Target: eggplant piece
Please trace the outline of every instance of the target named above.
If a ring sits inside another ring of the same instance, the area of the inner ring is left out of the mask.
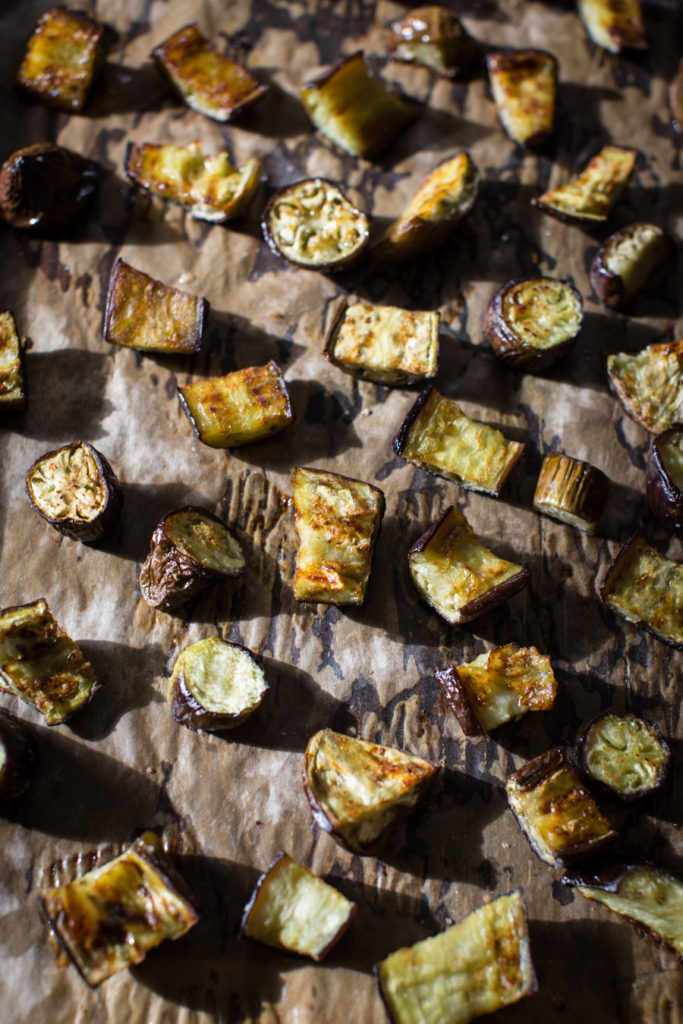
[[[429,5],[412,9],[406,15],[391,22],[388,28],[387,39],[390,56],[395,60],[422,65],[450,78],[460,77],[469,71],[479,52],[479,45],[468,33],[458,18],[446,8],[438,5]]]
[[[653,438],[648,457],[646,476],[646,490],[649,507],[652,513],[666,529],[671,531],[683,529],[683,424],[678,424]]]
[[[175,875],[163,852],[160,841],[154,833],[146,832],[119,856],[69,883],[46,890],[41,897],[42,910],[55,936],[85,981],[93,988],[118,972],[142,962],[149,951],[168,939],[178,939],[189,931],[200,920],[197,912],[182,891],[184,884]]]
[[[23,407],[26,401],[22,345],[18,335],[14,318],[10,311],[0,312],[0,411],[7,409],[15,409]]]
[[[38,756],[37,744],[24,725],[15,717],[4,711],[0,711],[0,801],[11,800],[23,794],[32,782],[37,770]]]
[[[683,421],[683,339],[649,345],[637,353],[618,353],[607,356],[606,365],[609,387],[619,400],[628,416],[653,434],[660,434]]]
[[[683,564],[666,557],[650,546],[642,534],[636,532],[622,549],[610,568],[600,587],[600,595],[605,605],[619,616],[654,635],[656,639],[679,649],[683,649]]]
[[[580,332],[583,318],[583,302],[580,294],[571,280],[564,281],[542,276],[509,281],[495,292],[487,304],[482,321],[483,333],[498,358],[504,363],[514,368],[534,372],[544,371],[572,349]]]
[[[385,496],[380,489],[368,483],[325,471],[296,466],[292,472],[296,531],[300,541],[294,581],[294,597],[301,601],[361,605],[364,600],[371,570],[374,548],[385,509]]]
[[[643,222],[638,222],[621,229],[608,238],[598,250],[591,265],[590,282],[600,301],[610,309],[620,309],[627,304],[640,292],[655,269],[666,260],[672,250],[672,243],[666,234],[656,225]]]
[[[670,750],[657,726],[632,714],[621,716],[611,713],[606,713],[597,717],[584,731],[578,742],[578,754],[581,768],[589,778],[590,782],[609,796],[625,801],[630,801],[653,794],[663,785],[668,772],[670,761]]]
[[[536,992],[538,986],[532,962],[526,911],[522,890],[518,889],[490,901],[441,933],[396,951],[374,967],[385,1006],[392,1024],[465,1024],[483,1015],[494,1012]]]
[[[683,59],[681,59],[678,70],[670,85],[668,95],[673,127],[679,134],[683,134]]]
[[[541,50],[527,49],[495,51],[488,54],[486,60],[490,87],[500,121],[506,133],[511,140],[525,146],[538,146],[545,142],[553,132],[557,75],[557,60],[552,54]]]
[[[334,365],[355,377],[390,387],[408,386],[425,382],[437,375],[438,363],[439,313],[427,311],[411,311],[391,306],[378,306],[363,302],[349,304],[344,301],[337,312],[327,336],[325,348],[326,358]]]
[[[456,403],[440,394],[430,385],[418,397],[392,441],[393,451],[402,458],[426,471],[455,482],[468,489],[498,497],[508,476],[521,457],[526,446],[522,443],[508,440],[496,429],[467,417]]]
[[[78,217],[94,197],[98,179],[98,171],[93,163],[77,153],[52,143],[45,142],[36,144],[17,150],[0,167],[0,210],[4,218],[13,228],[29,230],[37,233],[51,234],[59,231]]]
[[[278,433],[294,422],[295,416],[282,372],[273,360],[264,366],[249,367],[220,377],[203,380],[178,388],[178,398],[196,436],[205,444],[214,448],[231,448],[254,442]]]
[[[592,795],[581,781],[567,751],[559,747],[538,756],[509,776],[506,782],[508,801],[520,827],[538,857],[555,868],[593,853],[615,839],[618,833],[612,829],[608,820],[601,813]]]
[[[225,641],[217,637],[210,637],[193,644],[181,653],[175,663],[169,685],[169,697],[172,715],[176,722],[194,730],[213,732],[233,728],[239,725],[259,707],[269,688],[262,666],[252,652],[242,645]]]
[[[358,258],[369,242],[369,222],[366,214],[353,205],[337,185],[325,179],[314,178],[302,180],[277,191],[266,205],[261,222],[262,231],[269,248],[277,255],[298,266],[313,270],[334,270],[347,265]]]
[[[547,710],[552,707],[557,693],[557,684],[548,655],[541,655],[534,646],[526,648],[510,643],[482,654],[469,663],[451,666],[434,674],[449,705],[456,716],[465,734],[471,736],[486,736],[490,731],[511,720],[518,720],[529,711]]]
[[[356,914],[357,905],[343,896],[339,891],[283,852],[260,878],[243,914],[240,934],[272,947],[308,957],[317,962],[322,960],[343,935]]]
[[[591,40],[597,45],[611,53],[618,53],[623,49],[648,49],[648,44],[642,19],[640,0],[578,0],[578,13]]]
[[[605,222],[612,206],[620,196],[635,166],[638,154],[636,150],[618,146],[608,145],[592,158],[582,173],[570,181],[530,201],[543,212],[563,221],[584,223],[588,225]]]
[[[191,23],[180,29],[152,51],[151,56],[160,72],[188,107],[218,122],[230,121],[261,98],[268,90],[267,86],[260,84],[247,69],[220,53],[202,33],[196,23]]]
[[[233,167],[225,151],[212,156],[204,156],[200,143],[195,142],[185,146],[128,143],[125,162],[125,174],[141,187],[164,199],[178,203],[187,209],[192,217],[219,224],[244,213],[259,184],[262,164],[255,158],[248,160],[241,169]]]
[[[406,752],[323,729],[312,736],[305,751],[303,771],[303,785],[316,824],[329,833],[344,848],[362,855],[376,855],[384,846],[398,823],[410,813],[426,794],[438,770],[438,766]]]
[[[473,208],[479,188],[479,171],[467,152],[462,152],[440,164],[430,173],[414,195],[401,215],[389,225],[382,238],[373,250],[373,255],[380,260],[398,261],[430,253],[443,244],[451,235],[459,223]]]
[[[27,45],[27,49],[18,73],[18,85],[29,96],[50,106],[71,113],[83,112],[93,84],[104,66],[104,26],[82,12],[58,6],[42,15]]]
[[[307,82],[301,91],[302,103],[315,128],[333,143],[353,156],[368,157],[385,149],[393,139],[414,117],[413,110],[387,89],[380,78],[369,76],[362,51],[343,58],[327,70]]]
[[[561,453],[548,452],[544,457],[534,495],[533,504],[535,509],[545,515],[590,534],[594,534],[603,511],[609,487],[608,478],[598,469],[588,463]]]
[[[61,448],[48,452],[33,463],[26,476],[26,490],[32,508],[59,532],[72,539],[87,543],[100,541],[114,526],[120,514],[123,501],[122,488],[111,466],[103,454],[88,442],[76,441]]]
[[[498,557],[480,542],[464,516],[455,506],[450,506],[442,515],[408,551],[408,561],[412,581],[423,600],[448,622],[454,625],[460,625],[473,619],[511,597],[527,585],[530,574],[526,568]]]
[[[47,726],[58,725],[90,700],[99,684],[92,666],[84,657],[79,647],[59,625],[52,615],[45,600],[40,599],[29,604],[7,608],[0,611],[0,689],[19,698],[36,709],[43,717]]]

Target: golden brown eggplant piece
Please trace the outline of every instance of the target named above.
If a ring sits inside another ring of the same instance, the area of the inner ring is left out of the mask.
[[[31,783],[37,770],[38,754],[37,744],[22,722],[5,711],[0,711],[0,801],[11,800],[24,793]]]
[[[18,697],[41,713],[47,725],[58,725],[90,700],[99,684],[92,667],[76,644],[59,625],[52,615],[45,600],[40,599],[32,603],[0,610],[0,689]]]
[[[15,409],[23,407],[26,401],[22,344],[18,335],[14,318],[10,311],[0,312],[0,412],[5,409]]]
[[[536,146],[545,142],[553,131],[557,74],[557,62],[554,56],[546,51],[527,49],[489,52],[486,59],[491,91],[502,126],[510,139],[525,146]]]
[[[533,504],[536,510],[561,522],[591,534],[595,532],[604,508],[609,486],[608,478],[599,470],[588,463],[561,453],[548,452],[544,458],[534,494]]]
[[[646,474],[646,488],[648,503],[651,512],[667,530],[683,530],[683,424],[678,424],[656,436],[652,440],[648,458]]]
[[[279,949],[309,957],[315,961],[321,961],[342,936],[355,916],[358,906],[286,853],[282,853],[260,878],[243,914],[241,929],[242,935]]]
[[[657,725],[631,714],[620,716],[613,713],[605,713],[594,719],[584,731],[578,742],[578,754],[581,767],[593,785],[608,795],[629,802],[644,796],[651,795],[661,788],[666,778],[670,762],[670,751]]]
[[[268,90],[253,77],[248,70],[219,52],[201,32],[197,24],[193,23],[184,26],[152,51],[151,55],[158,69],[185,103],[193,109],[216,121],[228,122],[262,97]]]
[[[420,597],[451,625],[460,625],[473,619],[511,597],[526,586],[530,575],[526,568],[498,557],[481,543],[472,530],[464,515],[452,505],[409,550],[408,558],[411,577]]]
[[[479,53],[479,45],[468,33],[454,13],[442,6],[430,5],[414,8],[402,17],[391,22],[388,28],[387,37],[389,53],[396,60],[423,65],[451,78],[460,77],[468,72]]]
[[[612,53],[617,53],[624,49],[646,49],[648,45],[641,13],[640,0],[578,0],[578,12],[591,40],[599,46]]]
[[[414,116],[413,110],[388,90],[380,78],[369,76],[362,51],[343,58],[329,69],[306,83],[301,92],[301,100],[315,128],[336,145],[352,155],[367,157],[383,150]]]
[[[619,309],[628,304],[634,296],[640,292],[655,269],[666,260],[672,249],[672,243],[662,229],[653,224],[638,222],[621,229],[608,238],[598,250],[591,265],[590,282],[601,302],[609,308]]]
[[[680,62],[678,70],[670,85],[669,92],[669,103],[672,119],[672,124],[674,128],[679,134],[683,134],[683,57]]]
[[[27,45],[27,49],[18,73],[18,83],[21,89],[35,99],[69,113],[78,113],[83,111],[94,81],[104,65],[104,26],[82,12],[58,6],[42,15]]]
[[[269,687],[259,660],[246,647],[211,636],[193,644],[182,652],[176,660],[170,680],[168,693],[173,719],[193,730],[214,731],[234,728],[240,724],[259,707]]]
[[[395,826],[415,808],[433,782],[438,766],[406,752],[323,729],[312,736],[306,748],[303,770],[303,784],[315,822],[345,848],[362,855],[375,855],[384,846]]]
[[[564,281],[546,277],[531,277],[508,282],[496,291],[487,304],[482,321],[483,334],[501,361],[515,368],[533,372],[545,371],[573,347],[581,328],[583,317],[583,302],[580,294],[571,280]]]
[[[536,992],[537,982],[532,962],[526,912],[522,891],[518,889],[484,904],[461,921],[437,935],[396,951],[375,966],[375,972],[391,1024],[467,1024],[476,1018],[496,1011]]]
[[[160,841],[154,833],[146,832],[119,856],[68,884],[48,889],[41,896],[42,909],[55,936],[85,981],[93,988],[116,973],[143,961],[149,951],[165,940],[180,938],[199,921],[198,914],[180,889],[184,887],[174,873],[163,852]]]
[[[70,150],[52,143],[45,142],[32,145],[16,151],[0,167],[0,210],[4,218],[12,227],[50,235],[59,231],[79,216],[94,197],[98,179],[97,169],[91,161]]]
[[[364,601],[371,569],[373,553],[385,508],[384,493],[369,483],[321,470],[296,467],[292,473],[296,530],[300,540],[294,583],[294,595],[296,600],[359,605]]]
[[[660,434],[683,421],[683,339],[651,344],[635,354],[626,352],[609,355],[606,360],[606,366],[609,386],[631,418],[653,434]]]
[[[532,203],[545,213],[564,221],[584,223],[588,225],[605,222],[612,206],[620,196],[634,168],[638,154],[635,150],[608,144],[593,158],[580,175],[566,183],[546,192],[540,197],[532,199]]]
[[[506,787],[509,804],[521,828],[538,857],[553,867],[557,867],[595,852],[617,837],[617,832],[611,829],[609,821],[602,815],[592,795],[581,781],[566,750],[558,747],[538,756],[507,778]]]

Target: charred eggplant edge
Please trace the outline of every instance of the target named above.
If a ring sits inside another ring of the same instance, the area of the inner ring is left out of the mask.
[[[586,724],[577,742],[576,753],[577,766],[580,772],[599,793],[606,797],[611,798],[623,803],[629,803],[646,799],[658,793],[663,787],[667,779],[671,765],[671,752],[670,748],[657,724],[648,719],[640,719],[640,715],[626,714],[620,715],[613,711],[606,711],[597,715]],[[586,748],[588,744],[589,734],[594,725],[607,717],[624,718],[636,718],[641,720],[650,727],[667,755],[666,761],[658,776],[656,783],[645,791],[633,793],[624,793],[604,782],[592,773],[586,762]]]
[[[469,737],[477,737],[488,736],[488,733],[480,723],[473,709],[459,675],[457,668],[450,665],[447,669],[437,670],[435,676],[444,697],[459,723],[464,734]]]

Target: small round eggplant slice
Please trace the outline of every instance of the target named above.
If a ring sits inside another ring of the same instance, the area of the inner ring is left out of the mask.
[[[77,441],[47,453],[34,462],[26,476],[26,488],[31,505],[51,526],[68,537],[87,543],[99,541],[110,531],[119,515],[123,499],[122,489],[111,466],[105,457],[88,442]]]
[[[213,637],[197,642],[182,652],[176,661],[169,684],[169,697],[173,719],[189,728],[202,731],[217,731],[236,727],[258,708],[269,687],[262,668],[253,654],[243,646]]]
[[[491,297],[485,311],[482,324],[484,335],[501,361],[513,367],[530,371],[541,371],[550,367],[573,346],[581,327],[583,316],[583,305],[581,297],[573,282],[544,277],[532,277],[508,282]]]
[[[668,531],[683,529],[683,425],[677,424],[653,438],[648,458],[646,477],[646,489],[648,502],[651,512]]]
[[[619,309],[630,301],[644,286],[651,274],[668,257],[672,247],[669,237],[656,225],[643,222],[638,222],[620,230],[609,237],[596,253],[591,266],[590,277],[591,284],[601,302],[610,309]]]
[[[264,236],[271,250],[295,265],[314,270],[330,270],[343,266],[356,259],[369,242],[369,224],[367,216],[350,202],[337,185],[321,178],[303,180],[280,190],[273,195],[266,207],[261,222]]]
[[[578,749],[581,766],[592,782],[609,795],[625,801],[631,801],[651,794],[661,787],[667,774],[670,760],[670,751],[657,725],[630,714],[624,716],[608,713],[597,717],[586,729],[579,740]]]
[[[91,161],[70,150],[52,143],[38,143],[13,152],[0,169],[0,209],[5,219],[12,227],[42,233],[58,232],[78,216],[94,196],[98,178],[97,169]]]
[[[10,800],[22,794],[29,786],[35,774],[37,765],[37,747],[33,738],[19,721],[7,712],[0,712],[0,800]]]

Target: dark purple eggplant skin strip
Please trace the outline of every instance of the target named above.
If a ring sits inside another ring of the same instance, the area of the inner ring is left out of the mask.
[[[655,518],[669,531],[677,531],[683,529],[683,493],[674,482],[666,468],[662,457],[661,444],[673,436],[683,433],[683,424],[675,424],[669,429],[653,438],[648,457],[646,476],[646,489],[648,505]]]

